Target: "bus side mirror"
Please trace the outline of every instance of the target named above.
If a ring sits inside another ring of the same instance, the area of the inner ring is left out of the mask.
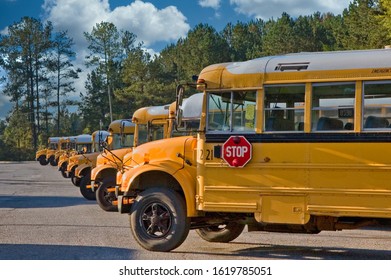
[[[109,148],[111,145],[113,141],[113,139],[112,135],[108,135],[105,140],[106,141],[102,141],[101,143],[101,147],[104,149],[110,150],[109,149]]]
[[[125,122],[123,121],[121,122],[120,133],[120,143],[121,147],[124,147],[125,145]]]
[[[176,89],[176,113],[175,115],[176,125],[178,128],[181,124],[183,112],[182,107],[184,95],[184,88],[182,85],[178,85]]]

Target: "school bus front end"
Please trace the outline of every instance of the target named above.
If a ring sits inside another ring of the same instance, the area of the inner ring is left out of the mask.
[[[182,196],[186,198],[189,204],[188,213],[192,216],[196,215],[194,198],[195,196],[195,183],[196,167],[195,150],[197,139],[193,136],[183,136],[173,138],[158,140],[150,142],[134,148],[132,152],[132,159],[131,168],[124,173],[120,190],[122,195],[119,198],[120,213],[129,213],[130,206],[126,201],[134,199],[134,195],[147,189],[154,188],[164,188],[175,189],[180,192]]]
[[[58,149],[58,144],[60,137],[49,137],[48,140],[47,147],[39,150],[36,153],[36,159],[41,165],[45,166],[45,165],[49,164],[48,158],[51,156],[47,157],[48,152],[49,153],[53,153],[51,152],[54,151]]]
[[[110,134],[107,139],[107,147],[100,153],[96,159],[96,163],[90,169],[90,182],[87,186],[88,193],[91,197],[95,197],[99,206],[106,211],[116,211],[115,198],[115,182],[116,170],[122,166],[122,158],[126,153],[130,152],[134,143],[135,129],[135,125],[129,120],[114,120],[109,126],[108,130]]]
[[[118,203],[117,198],[120,194],[118,186],[121,184],[122,178],[122,174],[132,167],[132,155],[133,149],[128,149],[120,152],[114,151],[107,151],[106,156],[106,160],[110,160],[110,154],[114,155],[112,165],[104,164],[105,161],[102,156],[102,164],[96,167],[92,172],[96,174],[94,183],[93,188],[97,188],[96,195],[99,206],[106,211],[118,211],[117,205]],[[172,123],[171,112],[168,105],[164,105],[162,106],[152,106],[140,108],[134,112],[132,119],[134,130],[134,139],[133,148],[144,143],[166,138],[171,137]]]
[[[48,161],[46,159],[47,148],[43,148],[45,149],[41,149],[36,152],[36,156],[35,157],[36,161],[37,161],[43,166],[47,165],[48,163]]]

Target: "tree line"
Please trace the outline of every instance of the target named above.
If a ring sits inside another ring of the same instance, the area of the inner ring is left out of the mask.
[[[210,64],[233,61],[242,61],[264,56],[307,51],[324,51],[381,48],[390,44],[391,24],[391,2],[384,0],[354,0],[340,15],[315,13],[311,15],[294,18],[285,12],[279,18],[266,20],[257,19],[246,22],[228,23],[223,30],[218,31],[208,24],[199,24],[190,30],[185,38],[167,46],[157,55],[150,55],[142,43],[137,43],[137,36],[128,30],[118,30],[114,24],[109,22],[101,22],[92,27],[91,31],[83,33],[88,45],[89,54],[85,57],[86,75],[85,88],[78,101],[72,101],[69,97],[75,90],[75,81],[79,78],[81,70],[74,66],[75,57],[74,44],[67,31],[53,32],[52,22],[45,22],[29,17],[24,17],[18,22],[8,27],[8,35],[0,35],[0,65],[6,74],[1,80],[1,94],[8,96],[13,105],[13,109],[5,121],[0,121],[0,159],[33,159],[35,150],[39,147],[45,145],[49,136],[77,135],[83,133],[89,133],[106,127],[113,119],[130,118],[135,110],[141,107],[168,104],[173,101],[175,88],[178,83],[191,81],[192,76],[198,74],[202,69]],[[69,106],[77,106],[78,110],[69,110]]]

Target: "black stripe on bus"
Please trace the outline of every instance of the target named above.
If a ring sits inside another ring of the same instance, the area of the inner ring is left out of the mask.
[[[391,142],[391,132],[365,132],[360,133],[278,133],[270,134],[272,133],[254,134],[242,134],[238,133],[232,134],[215,134],[217,133],[210,134],[206,133],[206,143],[223,143],[231,136],[239,135],[245,137],[250,143],[319,143],[341,143],[346,142],[350,143],[369,142]]]

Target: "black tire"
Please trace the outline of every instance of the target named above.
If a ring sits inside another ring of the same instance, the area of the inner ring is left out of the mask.
[[[87,199],[88,200],[96,200],[96,196],[94,192],[93,192],[91,188],[87,188],[87,185],[91,184],[90,174],[87,174],[81,178],[80,185],[80,191],[83,197]]]
[[[184,199],[177,193],[171,189],[163,188],[151,188],[138,195],[131,208],[129,220],[132,234],[138,243],[144,248],[151,251],[169,252],[182,244],[188,235],[190,226],[190,220],[186,214],[186,208]]]
[[[106,189],[115,187],[115,179],[113,178],[107,178],[103,180],[104,181],[100,185],[96,191],[96,199],[99,206],[105,211],[111,212],[118,211],[118,209],[117,205],[113,205],[113,201],[117,201],[117,197],[116,199],[115,193],[109,192]]]
[[[44,166],[48,165],[49,162],[46,160],[46,156],[41,156],[38,158],[38,162],[39,160],[40,165]]]
[[[212,242],[227,243],[237,238],[243,231],[245,227],[245,224],[241,224],[234,222],[227,222],[227,223],[219,225],[206,227],[204,228],[197,229],[196,231],[201,238],[209,242]]]
[[[61,167],[60,170],[61,173],[64,178],[68,178],[71,177],[67,174],[66,169],[67,171],[67,164],[64,163]]]
[[[72,184],[77,187],[80,187],[81,178],[75,176],[73,170],[70,174]]]
[[[57,161],[56,161],[54,156],[52,156],[49,158],[49,162],[51,166],[57,166],[58,162],[57,164]]]

